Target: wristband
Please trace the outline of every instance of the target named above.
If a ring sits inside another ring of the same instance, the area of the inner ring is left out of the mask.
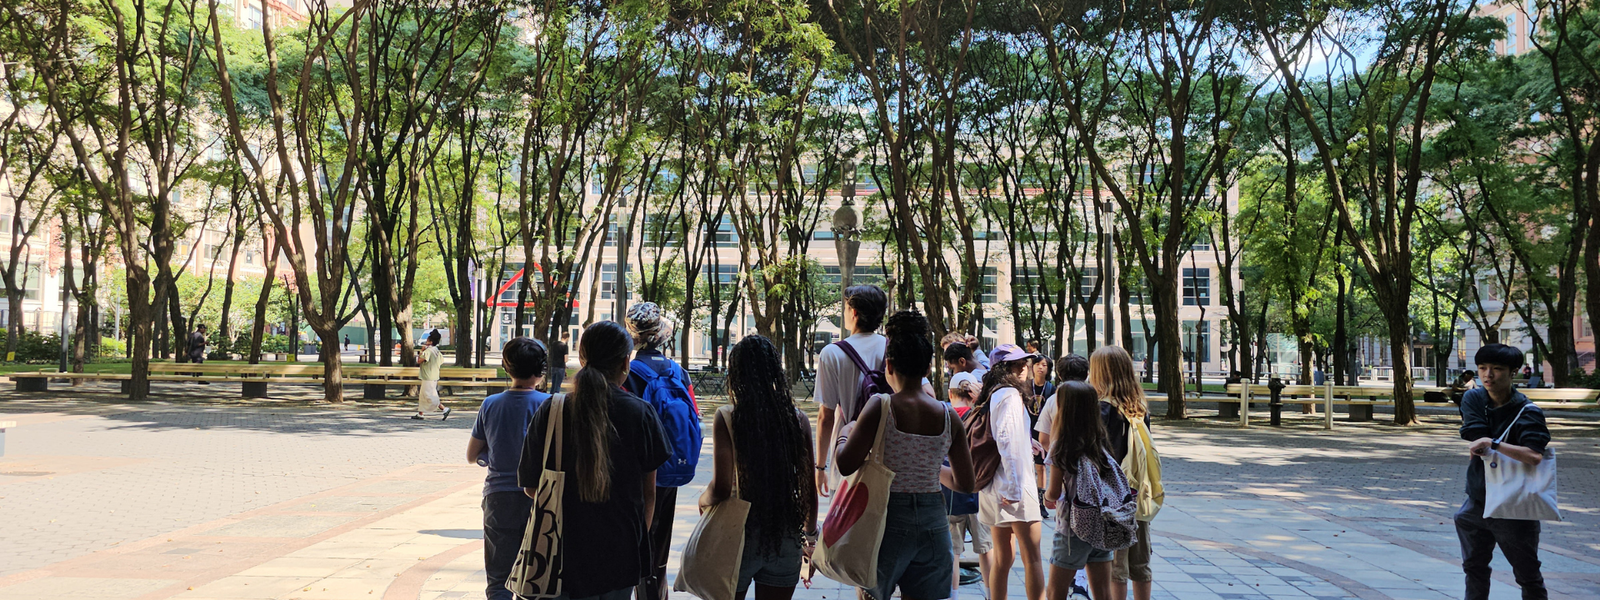
[[[1489,445],[1490,449],[1494,450],[1498,450],[1500,443],[1499,441],[1491,441],[1491,444]]]
[[[817,466],[814,468],[818,471],[827,471],[829,466],[825,465],[820,465],[822,466]]]

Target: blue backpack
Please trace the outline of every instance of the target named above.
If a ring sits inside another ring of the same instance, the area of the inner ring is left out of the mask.
[[[656,486],[661,487],[678,487],[688,484],[693,480],[702,448],[703,438],[701,420],[695,404],[690,396],[685,374],[673,364],[664,375],[648,364],[639,360],[630,362],[630,370],[645,380],[646,386],[641,398],[655,408],[667,440],[670,452],[670,460],[656,470]]]

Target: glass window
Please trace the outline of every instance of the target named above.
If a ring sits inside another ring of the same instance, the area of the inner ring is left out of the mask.
[[[602,264],[600,287],[600,298],[604,300],[613,298],[617,275],[617,264]]]
[[[1209,306],[1210,288],[1210,279],[1209,268],[1184,268],[1182,273],[1183,277],[1183,305],[1188,306]]]
[[[1089,299],[1089,304],[1097,304],[1101,301],[1101,296],[1099,288],[1101,281],[1098,267],[1086,267],[1082,269],[1082,279],[1079,286],[1079,297]]]
[[[997,269],[993,267],[984,267],[982,271],[981,282],[980,302],[986,304],[998,302],[997,289]]]
[[[738,247],[738,243],[739,239],[731,218],[724,217],[719,220],[713,233],[713,240],[716,247],[725,248]]]
[[[1186,361],[1197,361],[1201,363],[1209,362],[1211,358],[1210,347],[1210,332],[1209,321],[1198,321],[1188,320],[1182,322],[1181,333],[1185,351],[1184,357]]]

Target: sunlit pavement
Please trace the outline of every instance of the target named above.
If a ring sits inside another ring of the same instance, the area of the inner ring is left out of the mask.
[[[412,421],[406,399],[329,406],[315,402],[315,390],[286,391],[266,400],[244,402],[230,386],[158,385],[158,402],[129,404],[92,385],[34,396],[0,391],[0,419],[19,423],[8,432],[0,478],[0,600],[68,598],[417,598],[482,598],[481,469],[463,462],[473,398],[451,400],[459,410],[448,420]],[[1156,597],[1169,599],[1302,598],[1457,598],[1462,586],[1451,514],[1460,501],[1465,456],[1446,415],[1429,416],[1422,428],[1340,423],[1334,432],[1320,432],[1320,421],[1296,415],[1285,427],[1242,430],[1209,420],[1154,427],[1167,481],[1167,505],[1154,524]],[[1593,413],[1554,416],[1565,522],[1546,524],[1542,556],[1553,598],[1600,598],[1600,476],[1600,436]],[[675,538],[680,547],[694,527],[698,484],[680,491]],[[853,592],[821,578],[797,598],[852,598]],[[1507,565],[1497,558],[1495,598],[1520,598]],[[1024,597],[1020,566],[1011,574],[1010,597]],[[982,585],[963,587],[961,598],[986,597]]]

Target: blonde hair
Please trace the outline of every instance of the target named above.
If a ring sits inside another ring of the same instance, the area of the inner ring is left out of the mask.
[[[1098,392],[1102,398],[1111,400],[1119,409],[1126,418],[1142,418],[1147,414],[1148,409],[1144,391],[1135,372],[1131,357],[1122,347],[1109,345],[1098,348],[1090,357],[1088,381]]]

